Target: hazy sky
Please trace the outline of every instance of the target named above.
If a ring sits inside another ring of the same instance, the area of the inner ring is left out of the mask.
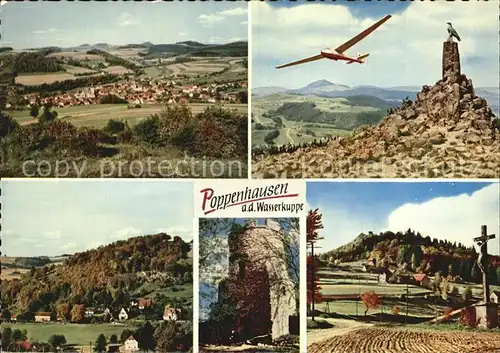
[[[410,228],[432,238],[461,242],[472,247],[472,238],[480,236],[481,225],[487,225],[489,234],[496,234],[496,239],[488,242],[489,254],[499,254],[500,232],[500,202],[498,197],[500,193],[499,183],[467,182],[460,183],[440,182],[415,183],[407,182],[396,183],[392,182],[329,182],[308,182],[307,187],[307,201],[311,209],[318,208],[323,215],[324,230],[319,233],[326,239],[321,240],[322,251],[328,251],[350,242],[360,233],[377,232],[389,230],[394,232],[406,230]]]
[[[351,86],[362,85],[374,85],[383,87],[432,85],[441,78],[442,43],[447,39],[447,21],[451,22],[463,41],[459,45],[462,70],[473,82],[476,87],[498,87],[499,55],[498,39],[499,27],[497,1],[459,1],[369,2],[363,1],[347,2],[343,1],[314,3],[299,1],[275,3],[252,2],[252,83],[254,87],[271,86],[280,86],[288,88],[298,88],[320,79]],[[336,47],[358,34],[387,14],[393,14],[392,18],[369,36],[346,52],[351,55],[370,53],[365,64],[347,65],[343,62],[335,62],[327,59],[287,68],[276,70],[275,66],[319,53],[321,49]]]
[[[136,2],[131,1],[85,2],[42,2],[8,3],[1,7],[2,29],[2,40],[0,46],[10,46],[17,48],[52,46],[77,46],[85,43],[89,44],[104,43],[120,45],[150,41],[155,44],[164,44],[188,40],[194,40],[206,43],[224,43],[240,40],[247,40],[248,29],[247,22],[248,5],[245,1],[229,2]]]
[[[2,254],[9,256],[52,256],[83,251],[130,237],[165,232],[173,236],[179,236],[188,241],[192,240],[193,216],[193,207],[192,184],[188,182],[124,180],[44,180],[1,180],[2,201]]]

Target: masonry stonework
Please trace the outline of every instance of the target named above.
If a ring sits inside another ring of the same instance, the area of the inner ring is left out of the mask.
[[[219,289],[220,293],[219,298],[222,299],[230,297],[237,302],[238,311],[242,316],[242,325],[245,326],[245,331],[255,336],[270,334],[273,340],[290,333],[289,324],[289,317],[296,315],[297,310],[294,286],[287,268],[286,256],[283,241],[284,231],[277,221],[267,219],[265,225],[261,226],[251,222],[244,230],[231,234],[228,241],[229,249],[229,277]]]

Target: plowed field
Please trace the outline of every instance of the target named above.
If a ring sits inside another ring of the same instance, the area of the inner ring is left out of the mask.
[[[403,329],[369,328],[367,329],[360,329],[345,335],[337,336],[309,345],[307,352],[310,353],[500,353],[500,333],[495,333],[426,331],[415,331]]]

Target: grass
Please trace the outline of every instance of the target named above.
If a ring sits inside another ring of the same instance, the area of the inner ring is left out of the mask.
[[[71,324],[49,323],[16,323],[18,324],[2,325],[2,328],[9,327],[13,330],[18,329],[23,330],[27,330],[28,334],[28,338],[31,342],[36,341],[47,341],[53,334],[60,334],[64,335],[67,341],[67,344],[84,346],[90,344],[90,342],[94,343],[99,334],[104,334],[108,339],[112,334],[116,334],[119,338],[124,329],[130,329],[135,330],[134,327],[126,325],[98,324]]]
[[[406,292],[407,285],[403,284],[377,284],[379,283],[367,284],[361,283],[360,285],[354,284],[343,284],[321,285],[321,293],[325,295],[345,295],[363,293],[367,291],[373,291],[379,295],[390,296],[396,296],[407,293]],[[417,294],[430,293],[432,292],[424,288],[410,285],[408,287],[410,294]]]
[[[160,112],[165,109],[165,105],[161,104],[145,104],[140,108],[128,109],[128,104],[95,104],[97,105],[80,106],[57,108],[53,109],[58,112],[58,118],[69,121],[78,127],[85,126],[99,128],[103,128],[110,119],[114,119],[127,121],[130,126],[137,124],[140,120],[149,116]],[[37,122],[29,114],[29,110],[23,110],[21,111],[12,111],[8,113],[22,125]],[[225,104],[224,108],[235,109],[241,113],[247,113],[248,106],[243,104]],[[198,114],[211,104],[194,104],[189,104],[189,108],[192,110],[193,114]]]
[[[334,325],[322,319],[316,318],[315,320],[309,319],[307,321],[307,329],[325,329],[332,328],[335,326]]]
[[[274,94],[263,97],[254,97],[252,104],[253,121],[252,132],[252,144],[258,146],[265,144],[264,138],[270,131],[275,130],[272,126],[276,125],[271,118],[263,117],[264,113],[275,110],[280,107],[285,103],[293,103],[314,102],[319,110],[324,112],[335,113],[357,113],[378,111],[379,109],[373,107],[363,106],[350,106],[346,98],[326,98],[307,96],[284,94]],[[293,121],[281,117],[284,127],[280,129],[280,136],[274,140],[275,144],[279,146],[290,143],[297,144],[311,142],[315,139],[331,136],[343,136],[350,135],[353,131],[336,128],[333,124]],[[260,130],[254,129],[257,123],[271,127],[268,129]]]
[[[172,298],[193,298],[193,284],[185,284],[181,286],[175,286],[166,288],[160,288],[159,284],[151,283],[145,283],[140,287],[133,292],[138,295],[139,293],[144,292],[149,293],[143,297],[154,299],[156,292]],[[175,287],[179,290],[173,290],[174,287]]]

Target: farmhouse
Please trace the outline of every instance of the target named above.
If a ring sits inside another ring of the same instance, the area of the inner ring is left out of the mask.
[[[143,309],[148,308],[152,306],[152,300],[150,299],[140,298],[139,301],[138,306],[140,310],[145,310]]]
[[[124,308],[122,308],[120,312],[118,317],[120,321],[124,321],[128,319],[128,314]]]
[[[51,321],[51,313],[47,312],[38,312],[36,313],[35,314],[35,322],[47,322]]]
[[[494,303],[499,304],[500,302],[500,291],[492,291],[492,293],[490,295],[490,301]]]
[[[414,278],[420,285],[421,286],[425,288],[429,288],[431,283],[430,282],[430,278],[425,274],[416,274],[415,273]]]
[[[176,321],[179,319],[180,313],[180,309],[177,309],[167,305],[164,310],[163,319],[165,321]]]
[[[125,347],[124,348],[125,352],[134,352],[139,351],[138,341],[133,337],[135,336],[131,336],[123,343],[125,343]]]
[[[95,308],[89,307],[85,309],[85,317],[89,318],[90,317],[94,316],[95,312]]]

